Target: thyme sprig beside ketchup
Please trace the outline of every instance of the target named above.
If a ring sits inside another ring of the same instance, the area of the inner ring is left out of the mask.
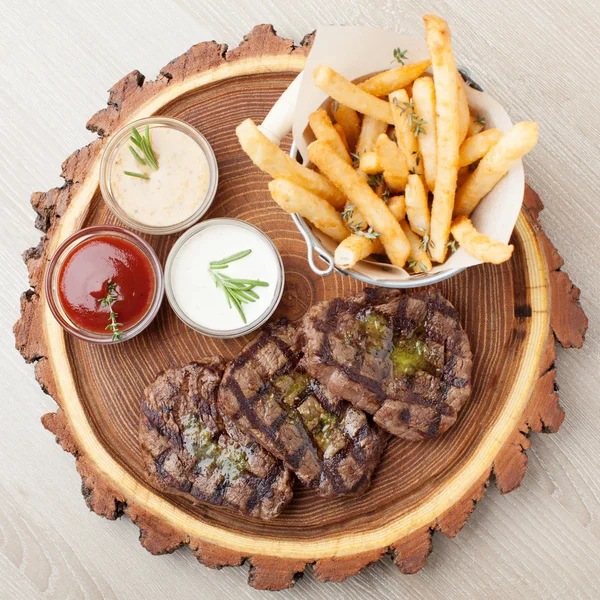
[[[235,307],[241,317],[244,324],[247,322],[242,305],[250,302],[254,302],[259,298],[258,294],[254,291],[254,287],[269,287],[268,283],[261,280],[257,280],[233,278],[219,272],[220,271],[228,268],[231,263],[242,259],[250,254],[253,251],[249,249],[241,251],[223,259],[210,262],[209,267],[209,272],[216,286],[221,288],[224,292],[230,308]]]
[[[131,144],[129,149],[136,161],[143,166],[148,166],[157,171],[159,167],[157,159],[152,147],[150,135],[149,127],[147,124],[145,130],[143,137],[135,127],[132,127],[132,134],[129,139],[141,152],[141,156]],[[130,176],[148,180],[150,178],[147,174],[130,171],[124,171],[124,174]]]
[[[102,307],[106,308],[110,308],[109,317],[109,323],[105,329],[112,332],[112,341],[119,341],[121,337],[121,333],[118,328],[123,326],[117,320],[118,314],[113,311],[112,308],[114,304],[118,299],[118,294],[115,293],[116,289],[116,283],[109,279],[106,285],[107,291],[107,295],[103,298],[98,299]]]

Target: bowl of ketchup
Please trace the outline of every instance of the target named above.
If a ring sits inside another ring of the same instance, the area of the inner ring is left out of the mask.
[[[79,231],[65,240],[54,253],[46,273],[45,290],[51,312],[65,330],[82,339],[97,343],[112,344],[130,339],[146,328],[156,315],[162,302],[164,291],[163,275],[160,263],[153,249],[138,236],[120,227],[108,226],[94,226]]]

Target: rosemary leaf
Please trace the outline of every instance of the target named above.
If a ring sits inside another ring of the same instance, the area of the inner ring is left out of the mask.
[[[146,166],[147,164],[145,160],[140,156],[132,146],[129,146],[129,149],[136,161],[142,165]]]
[[[220,260],[210,262],[210,267],[213,268],[217,265],[224,265],[241,259],[251,254],[252,250],[248,250],[242,251]]]
[[[254,303],[260,296],[254,291],[254,287],[269,287],[268,283],[264,281],[256,279],[244,279],[231,277],[218,271],[227,269],[231,263],[242,259],[250,254],[252,250],[244,250],[223,259],[215,261],[209,262],[209,272],[216,285],[222,289],[225,295],[230,308],[235,308],[240,315],[244,323],[246,323],[246,319],[243,308],[243,304]]]
[[[124,171],[124,174],[133,177],[141,178],[142,179],[149,180],[150,178],[148,175],[140,173],[129,171]]]

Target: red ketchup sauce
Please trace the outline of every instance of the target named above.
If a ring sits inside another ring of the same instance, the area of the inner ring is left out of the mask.
[[[124,239],[107,235],[90,239],[75,247],[65,259],[58,278],[58,292],[61,303],[66,314],[79,327],[92,332],[109,334],[106,328],[110,321],[109,315],[111,307],[102,306],[101,300],[108,295],[108,282],[116,284],[113,294],[118,298],[112,305],[112,310],[118,315],[117,321],[122,324],[119,330],[124,331],[132,327],[143,318],[151,304],[156,284],[152,266],[145,254],[136,245]]]

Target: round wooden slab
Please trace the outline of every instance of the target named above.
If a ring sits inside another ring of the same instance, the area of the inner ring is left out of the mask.
[[[247,116],[259,122],[303,65],[311,40],[310,35],[300,47],[276,35],[270,25],[257,26],[238,49],[230,50],[213,42],[199,44],[165,67],[156,81],[146,82],[139,72],[132,73],[113,86],[108,105],[87,124],[100,138],[67,159],[62,167],[65,186],[32,196],[32,203],[39,216],[36,225],[46,234],[38,247],[25,252],[32,287],[21,297],[22,316],[15,328],[17,346],[27,361],[35,361],[38,382],[58,402],[59,411],[44,416],[43,424],[55,434],[62,447],[76,456],[84,497],[92,510],[112,520],[125,512],[140,528],[142,545],[157,555],[188,543],[200,561],[211,568],[250,562],[250,584],[263,590],[289,587],[310,563],[318,579],[340,581],[389,553],[403,573],[414,573],[425,564],[434,530],[454,537],[483,495],[493,473],[502,493],[517,488],[526,470],[529,431],[556,432],[564,417],[555,391],[554,338],[567,347],[580,347],[588,323],[578,303],[579,291],[560,268],[563,262],[542,230],[537,218],[543,204],[529,188],[513,238],[515,252],[512,261],[499,266],[481,265],[441,284],[441,290],[457,308],[475,354],[473,396],[454,427],[439,438],[419,444],[392,440],[367,494],[359,498],[325,500],[298,486],[293,502],[278,519],[268,522],[249,519],[227,509],[194,506],[185,500],[155,491],[146,481],[136,440],[141,390],[159,371],[213,354],[235,357],[247,339],[220,341],[200,336],[182,324],[165,302],[157,319],[141,336],[121,345],[102,348],[65,335],[48,311],[41,286],[47,261],[59,243],[82,226],[115,222],[98,191],[98,161],[107,136],[130,120],[158,113],[183,119],[199,129],[213,145],[220,168],[219,190],[209,217],[232,216],[257,224],[274,240],[282,255],[286,271],[286,288],[278,312],[296,321],[315,301],[353,294],[362,288],[357,281],[336,275],[318,279],[307,266],[305,245],[289,217],[268,198],[267,178],[254,167],[238,146],[233,128]],[[176,237],[145,237],[164,261]]]

